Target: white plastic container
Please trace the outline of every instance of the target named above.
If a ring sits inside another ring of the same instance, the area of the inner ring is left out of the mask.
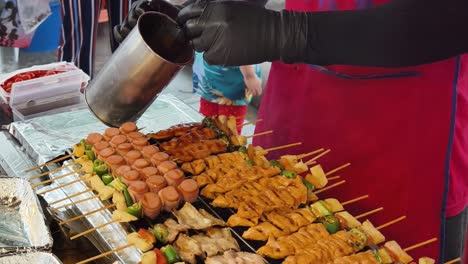
[[[39,93],[45,92],[45,96],[50,96],[53,90],[57,90],[57,94],[63,94],[61,86],[53,81],[57,79],[57,82],[64,81],[80,80],[79,85],[76,81],[75,85],[79,86],[78,91],[87,85],[90,78],[73,64],[65,62],[61,62],[57,63],[53,63],[45,65],[31,66],[33,67],[18,70],[7,74],[0,75],[0,84],[5,82],[8,79],[18,74],[32,71],[43,70],[50,70],[65,71],[62,73],[19,82],[13,84],[11,93],[7,93],[4,89],[0,88],[0,96],[6,104],[11,105],[10,101],[14,90],[19,91],[17,90],[26,87],[35,94],[31,96],[36,99],[39,97]],[[68,88],[64,88],[68,91],[73,90],[75,93],[75,89]],[[28,95],[25,93],[21,93],[23,97]],[[32,88],[37,88],[35,92]],[[70,72],[74,72],[73,74],[69,74]],[[54,86],[49,88],[49,85]]]
[[[12,84],[11,93],[6,93],[4,89],[0,89],[0,94],[4,101],[11,106],[14,121],[20,121],[46,115],[69,111],[75,109],[80,109],[86,106],[83,97],[82,90],[89,80],[89,76],[72,64],[68,63],[55,63],[47,65],[35,66],[4,75],[0,76],[0,84],[9,78],[19,73],[38,70],[61,70],[65,72],[19,82]]]

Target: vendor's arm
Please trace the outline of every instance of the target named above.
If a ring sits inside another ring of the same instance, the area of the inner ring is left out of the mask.
[[[291,63],[308,63],[325,65],[336,64],[397,67],[428,63],[455,56],[468,51],[468,0],[395,0],[390,3],[366,10],[300,13],[288,11],[277,12],[237,2],[214,2],[190,5],[179,13],[180,22],[185,23],[187,34],[196,50],[204,52],[205,60],[212,64],[233,65],[255,64],[265,61],[280,60]],[[248,44],[242,41],[246,39],[252,40]]]

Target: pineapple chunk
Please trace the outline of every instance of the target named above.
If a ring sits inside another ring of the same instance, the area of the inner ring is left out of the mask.
[[[308,167],[305,163],[301,162],[296,162],[298,163],[294,164],[293,169],[296,173],[301,174],[307,171],[308,171]]]
[[[238,136],[237,126],[236,119],[234,116],[229,116],[227,122],[227,126],[230,131],[231,135],[236,136]],[[239,146],[246,145],[244,144],[240,145],[237,146]],[[244,136],[243,138],[245,138]],[[240,142],[242,142],[241,140]]]
[[[86,160],[88,161],[84,161],[80,163],[81,165],[81,169],[87,173],[92,173],[93,171],[93,162],[90,160]]]
[[[368,220],[367,220],[365,221],[364,221],[361,227],[363,231],[367,234],[375,244],[379,244],[385,241],[385,238],[381,232],[374,227],[372,223]]]
[[[350,214],[346,211],[342,211],[335,214],[335,216],[340,217],[345,221],[347,229],[348,228],[355,228],[361,226],[361,223],[357,220]]]
[[[235,146],[243,146],[247,144],[247,138],[244,136],[232,136],[230,137],[231,143]]]
[[[107,200],[113,197],[113,193],[117,191],[113,188],[109,186],[105,186],[97,190],[99,194],[100,199],[103,201]]]
[[[328,182],[328,180],[324,171],[321,166],[322,165],[317,165],[311,168],[310,169],[311,176],[307,175],[306,177],[306,181],[307,180],[313,184],[316,188],[322,188],[326,186]]]
[[[419,259],[418,263],[421,264],[435,264],[435,260],[427,257],[423,257]]]
[[[144,253],[141,258],[141,264],[153,264],[157,263],[157,256],[155,252],[153,251],[149,251],[145,253]]]
[[[97,175],[93,175],[89,180],[91,187],[92,188],[97,191],[99,192],[99,188],[100,189],[106,186],[102,181],[100,177]]]
[[[398,260],[399,261],[406,264],[411,262],[412,260],[413,262],[413,258],[404,251],[401,248],[396,241],[390,241],[386,243],[385,242],[385,246],[386,250],[390,251],[395,256],[397,256]]]
[[[116,205],[116,209],[120,211],[126,211],[127,208],[125,198],[123,194],[123,193],[117,191],[113,193],[113,195],[112,202]]]
[[[332,212],[337,212],[344,211],[344,209],[340,202],[337,199],[331,198],[327,199],[324,200],[324,201],[326,204],[328,209]]]
[[[134,232],[127,235],[127,241],[129,244],[133,244],[136,247],[143,252],[145,252],[150,250],[153,248],[153,244],[150,243],[141,238],[136,232]]]
[[[85,148],[83,144],[79,143],[77,144],[75,144],[73,148],[73,152],[72,152],[74,156],[78,157],[82,157],[85,153]]]
[[[80,157],[76,159],[76,163],[81,164],[84,162],[89,161],[89,159],[85,154],[84,156],[80,156]]]
[[[90,182],[91,178],[96,174],[92,173],[88,173],[86,174],[81,177],[86,184],[89,185],[90,185]]]
[[[112,220],[122,222],[130,222],[138,220],[138,218],[124,211],[116,210],[112,212]]]

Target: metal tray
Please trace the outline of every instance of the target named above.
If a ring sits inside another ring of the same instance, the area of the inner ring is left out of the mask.
[[[62,262],[54,255],[50,253],[44,252],[31,252],[29,253],[19,254],[15,255],[0,257],[0,264],[22,264],[26,263],[43,264],[62,264]]]
[[[42,211],[38,200],[31,187],[29,182],[23,179],[17,178],[9,178],[0,176],[0,256],[18,252],[27,252],[33,250],[50,250],[53,241],[48,228],[45,223]]]

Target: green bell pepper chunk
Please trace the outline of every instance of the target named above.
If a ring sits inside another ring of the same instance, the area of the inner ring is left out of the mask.
[[[281,171],[280,175],[284,176],[291,179],[295,179],[297,177],[297,173],[293,171],[286,170],[282,170],[284,171]]]
[[[279,161],[275,160],[270,160],[270,165],[276,167],[281,168],[279,169],[284,170],[284,167]]]
[[[380,256],[378,251],[372,250],[373,255],[375,259],[376,259],[378,263],[384,263],[381,257],[382,256]]]
[[[92,146],[89,144],[83,139],[79,142],[85,147],[85,150],[92,150]]]
[[[352,228],[349,232],[351,232],[358,235],[359,239],[360,240],[353,241],[353,246],[357,252],[361,250],[365,247],[367,246],[368,240],[367,235],[361,231],[356,228]]]
[[[96,159],[94,151],[90,150],[86,150],[85,153],[89,160],[94,161]]]
[[[126,188],[128,187],[122,182],[120,178],[116,178],[114,179],[113,180],[113,181],[109,183],[109,187],[110,186],[117,190],[118,191],[122,191]]]
[[[321,200],[310,205],[309,207],[313,214],[317,217],[324,217],[332,214],[328,209],[327,205]]]
[[[105,174],[101,177],[101,178],[105,185],[109,185],[114,179],[113,176],[107,173]]]
[[[127,188],[124,188],[122,192],[124,196],[126,203],[127,207],[132,206],[133,204],[133,200]]]
[[[247,148],[244,146],[240,146],[242,147],[239,147],[238,151],[242,153],[247,154]]]
[[[149,232],[150,230],[154,235],[156,239],[160,242],[164,244],[167,242],[168,232],[168,231],[165,225],[161,224],[157,224],[153,227],[155,228],[149,228]]]
[[[339,231],[340,229],[340,223],[338,219],[333,215],[328,215],[318,219],[325,227],[330,234],[333,234]]]
[[[99,159],[95,159],[93,162],[93,167],[96,167],[101,165],[105,163],[103,161]]]
[[[128,213],[136,217],[140,218],[142,215],[142,206],[140,202],[139,202],[127,207],[127,213]]]
[[[246,160],[246,163],[251,166],[255,166],[255,164],[252,160],[248,159],[250,160]]]
[[[314,193],[313,193],[316,189],[314,185],[308,181],[304,179],[302,179],[303,184],[306,186],[307,190],[307,194],[308,200],[313,198],[316,197]]]
[[[161,248],[162,253],[165,255],[168,264],[172,264],[177,262],[179,261],[179,257],[175,249],[172,245],[169,245],[167,246]]]
[[[105,164],[103,164],[93,168],[94,172],[99,176],[102,177],[104,174],[108,173],[108,166]]]

